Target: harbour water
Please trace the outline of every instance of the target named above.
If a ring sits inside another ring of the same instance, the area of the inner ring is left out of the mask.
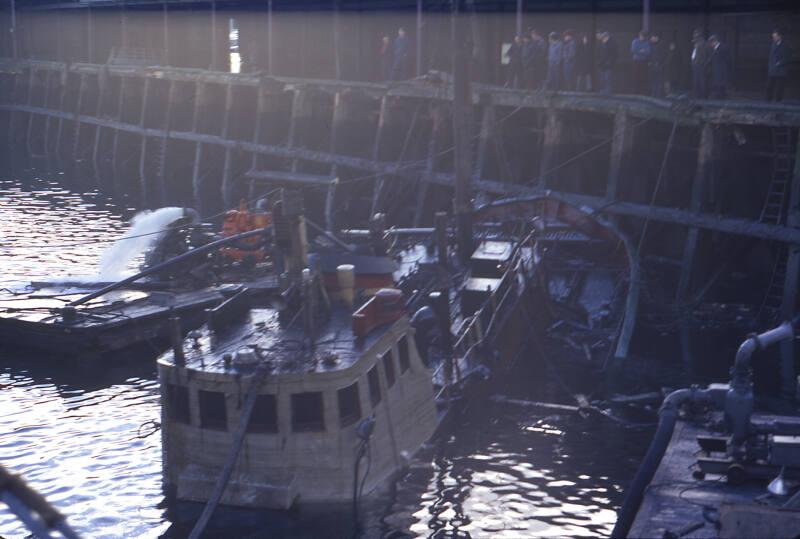
[[[219,510],[209,528],[209,536],[228,537],[458,537],[593,536],[609,534],[627,482],[632,476],[653,432],[592,416],[587,418],[568,412],[555,413],[504,402],[482,400],[468,403],[450,433],[426,447],[392,493],[363,501],[358,524],[353,523],[351,507],[314,507],[286,513]],[[168,506],[161,490],[160,412],[154,356],[123,364],[65,365],[56,357],[33,356],[0,349],[0,463],[18,473],[66,515],[73,526],[87,537],[185,537],[202,507],[195,505]],[[0,288],[16,290],[26,281],[95,273],[104,248],[125,231],[132,211],[115,206],[97,193],[73,194],[54,182],[30,177],[21,181],[0,179]],[[572,403],[565,387],[590,393],[592,380],[570,379],[554,384],[545,366],[526,363],[523,356],[511,376],[494,380],[494,390],[513,399]],[[26,537],[28,532],[5,507],[0,507],[0,537]],[[0,300],[9,298],[9,291],[0,291]]]

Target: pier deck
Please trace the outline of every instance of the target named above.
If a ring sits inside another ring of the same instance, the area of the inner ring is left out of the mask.
[[[681,537],[704,538],[783,537],[795,537],[800,527],[800,510],[780,507],[790,498],[769,495],[766,488],[768,481],[749,481],[741,485],[732,485],[722,476],[707,475],[703,481],[692,478],[692,469],[700,451],[696,437],[710,433],[701,424],[689,421],[678,421],[668,448],[646,492],[628,537]],[[776,421],[800,426],[800,418],[757,414],[753,418],[754,424]]]

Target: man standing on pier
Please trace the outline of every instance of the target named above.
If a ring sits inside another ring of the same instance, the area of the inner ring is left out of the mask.
[[[711,64],[711,99],[726,99],[728,86],[730,85],[730,76],[732,69],[732,61],[730,53],[727,47],[721,41],[717,35],[712,35],[709,39],[709,44],[711,51],[710,66]]]
[[[397,36],[394,41],[393,48],[393,60],[390,80],[395,81],[405,79],[408,75],[407,67],[409,56],[409,42],[404,27],[399,27]]]
[[[521,36],[517,35],[506,52],[506,56],[508,59],[508,76],[506,86],[512,88],[521,88],[524,80],[523,51],[524,44]]]
[[[392,50],[391,37],[387,34],[382,36],[382,38],[379,50],[379,67],[377,80],[381,82],[389,80],[391,72],[393,51]]]
[[[646,95],[648,91],[648,67],[652,54],[652,48],[646,32],[642,29],[637,37],[632,40],[630,49],[633,63],[633,92],[637,94]]]
[[[708,62],[708,47],[702,33],[696,30],[693,36],[693,48],[691,56],[692,76],[692,97],[696,99],[706,99],[706,70]]]
[[[547,45],[544,38],[540,32],[534,28],[529,31],[530,39],[526,44],[523,53],[524,70],[526,82],[526,88],[534,90],[540,89],[545,78],[547,66]]]
[[[650,38],[651,54],[648,67],[649,71],[650,96],[659,98],[664,96],[664,75],[666,59],[666,51],[658,33],[653,33]]]
[[[776,29],[772,33],[772,41],[768,63],[768,70],[767,93],[766,97],[768,101],[782,101],[786,78],[787,78],[787,67],[790,60],[790,52],[786,44],[784,43],[782,34],[780,30]]]
[[[596,37],[599,42],[596,49],[598,74],[598,89],[601,94],[611,94],[613,91],[613,71],[616,65],[617,55],[616,47],[614,43],[610,38],[610,34],[606,31],[598,33]]]
[[[589,43],[589,37],[585,34],[583,34],[577,46],[576,62],[577,78],[577,91],[588,92],[592,90],[592,73],[591,50]]]
[[[559,91],[562,87],[563,45],[560,36],[557,32],[550,32],[549,37],[548,62],[547,78],[545,82],[545,89],[552,91]]]
[[[568,91],[575,91],[577,84],[577,74],[576,70],[577,54],[577,44],[574,37],[574,32],[571,30],[565,30],[564,35],[562,52],[563,72],[564,78],[562,88]]]

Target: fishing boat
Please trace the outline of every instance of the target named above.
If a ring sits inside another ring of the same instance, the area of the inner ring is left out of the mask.
[[[396,235],[393,247],[384,241],[393,231],[368,235],[372,238],[348,252],[308,252],[302,211],[287,204],[274,215],[284,267],[281,290],[266,307],[243,310],[239,317],[210,322],[157,359],[162,408],[163,477],[167,492],[179,500],[205,502],[212,511],[215,504],[280,509],[313,502],[350,502],[386,486],[436,431],[466,389],[524,352],[531,288],[535,275],[533,230],[523,225],[510,231],[489,225],[475,225],[475,248],[461,263],[449,247],[447,221],[437,215],[437,227],[422,237]]]

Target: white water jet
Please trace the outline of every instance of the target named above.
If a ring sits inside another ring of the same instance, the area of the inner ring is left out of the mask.
[[[155,245],[162,236],[169,224],[183,216],[183,208],[175,207],[166,207],[151,211],[147,210],[137,213],[131,221],[131,226],[125,234],[101,254],[97,280],[102,282],[109,281],[116,281],[124,278],[131,263]]]

